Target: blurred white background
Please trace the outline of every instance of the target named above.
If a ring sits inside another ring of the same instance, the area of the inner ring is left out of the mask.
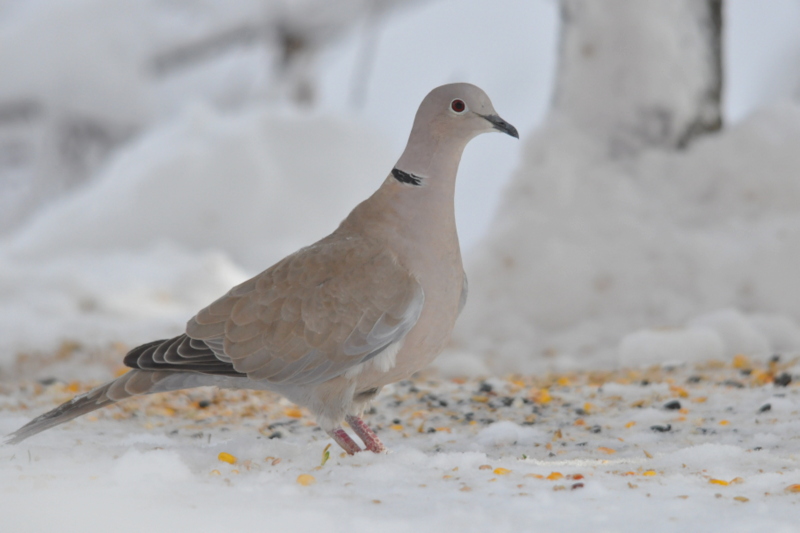
[[[95,175],[109,154],[198,102],[227,111],[261,103],[273,108],[333,115],[365,124],[387,143],[387,167],[402,149],[418,102],[432,87],[452,81],[469,81],[486,89],[498,110],[524,134],[542,121],[551,99],[558,35],[558,4],[556,0],[511,0],[460,2],[453,0],[346,0],[332,4],[309,0],[168,1],[6,0],[0,3],[0,163],[0,232],[17,226],[41,204]],[[775,0],[765,3],[729,0],[725,9],[726,119],[735,122],[764,103],[797,95],[800,78],[800,3],[795,0]],[[462,241],[466,249],[478,241],[495,210],[500,192],[518,162],[519,147],[496,136],[485,136],[469,146],[462,167],[456,204]],[[300,102],[292,96],[299,86],[307,87],[309,98]],[[285,68],[282,57],[293,45],[297,50]],[[275,35],[278,28],[290,36]]]
[[[524,149],[551,106],[558,47],[559,7],[557,0],[224,0],[0,0],[0,310],[7,314],[4,353],[51,347],[65,338],[134,342],[179,331],[188,316],[235,282],[332,230],[350,209],[379,185],[403,149],[418,103],[432,87],[454,81],[469,81],[485,89],[503,117],[520,129],[522,141],[486,134],[469,145],[462,162],[456,201],[460,237],[468,259],[483,254],[478,245],[499,207],[503,190],[520,167]],[[725,121],[733,126],[764,105],[800,96],[800,0],[727,0],[724,11]]]

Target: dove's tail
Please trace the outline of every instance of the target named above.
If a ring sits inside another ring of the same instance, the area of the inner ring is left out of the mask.
[[[5,437],[5,444],[15,444],[41,432],[93,411],[133,396],[179,389],[189,386],[199,386],[187,384],[184,373],[132,370],[119,378],[79,396],[34,419],[13,433]]]

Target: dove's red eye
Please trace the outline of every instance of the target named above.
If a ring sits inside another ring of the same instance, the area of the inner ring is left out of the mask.
[[[454,112],[459,113],[463,113],[466,109],[466,105],[463,100],[459,99],[454,99],[451,103],[451,108]]]

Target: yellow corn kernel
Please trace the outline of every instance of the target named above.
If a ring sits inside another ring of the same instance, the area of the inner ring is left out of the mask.
[[[589,413],[594,409],[594,405],[588,402],[586,402],[583,407],[583,410],[588,413]]]
[[[800,484],[793,484],[788,486],[785,490],[786,492],[793,493],[800,493]]]
[[[390,426],[389,425],[390,429],[397,431],[401,431],[405,428],[402,425],[398,424],[394,424]]]
[[[570,385],[570,381],[567,377],[563,376],[559,378],[558,379],[556,383],[560,386],[565,387],[566,387]]]
[[[721,420],[719,423],[719,425],[724,425],[722,426],[728,425],[731,423],[727,420]]]
[[[549,389],[541,389],[531,392],[531,399],[536,403],[542,404],[546,404],[552,401],[552,398],[548,390]]]
[[[713,478],[709,480],[709,483],[712,484],[724,486],[728,486],[730,484],[726,481],[718,479],[713,479]]]
[[[218,456],[218,460],[224,462],[231,464],[235,464],[237,460],[238,459],[234,456],[228,453],[224,452],[220,452]]]
[[[565,476],[559,472],[553,472],[547,476],[546,479],[551,480],[558,480],[563,478]]]
[[[655,476],[657,475],[656,471],[651,469],[652,470],[647,470],[641,473],[643,474],[640,475],[647,476]]]
[[[599,447],[598,446],[598,450],[610,455],[616,453],[616,450],[606,447],[601,447],[603,446]]]
[[[511,473],[512,471],[508,469],[500,467],[493,469],[493,473],[497,475],[506,475]]]
[[[530,473],[527,474],[526,473],[523,477],[527,478],[544,479],[546,477],[540,474]]]
[[[682,398],[688,398],[689,394],[687,390],[682,387],[673,385],[670,388],[671,392],[675,395]]]
[[[746,356],[742,354],[737,354],[733,359],[732,363],[734,368],[738,369],[749,368],[750,364],[749,360]]]
[[[758,384],[762,385],[767,384],[772,382],[774,378],[772,374],[756,369],[752,371],[750,376],[752,380]]]
[[[309,474],[302,474],[297,477],[296,482],[301,485],[308,486],[316,483],[315,477]]]
[[[303,415],[302,410],[296,407],[289,407],[284,409],[284,415],[291,418],[302,418]]]
[[[707,397],[695,397],[691,399],[692,402],[697,403],[704,403],[707,401]]]
[[[637,424],[636,423],[635,421],[631,421],[627,423],[626,423],[624,427],[626,428],[630,428]]]

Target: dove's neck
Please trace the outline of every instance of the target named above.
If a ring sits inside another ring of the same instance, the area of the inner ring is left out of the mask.
[[[342,224],[342,229],[368,234],[381,238],[389,237],[417,248],[427,242],[460,261],[454,210],[454,193],[457,170],[466,141],[451,137],[445,139],[413,132],[406,149],[389,175],[379,189],[368,199],[358,206]],[[404,179],[395,170],[419,179],[419,183],[415,184],[413,179]]]
[[[420,182],[418,186],[435,192],[453,196],[457,171],[464,148],[466,144],[466,140],[451,137],[443,138],[430,131],[421,132],[413,131],[406,148],[396,164],[395,169],[419,178]]]

